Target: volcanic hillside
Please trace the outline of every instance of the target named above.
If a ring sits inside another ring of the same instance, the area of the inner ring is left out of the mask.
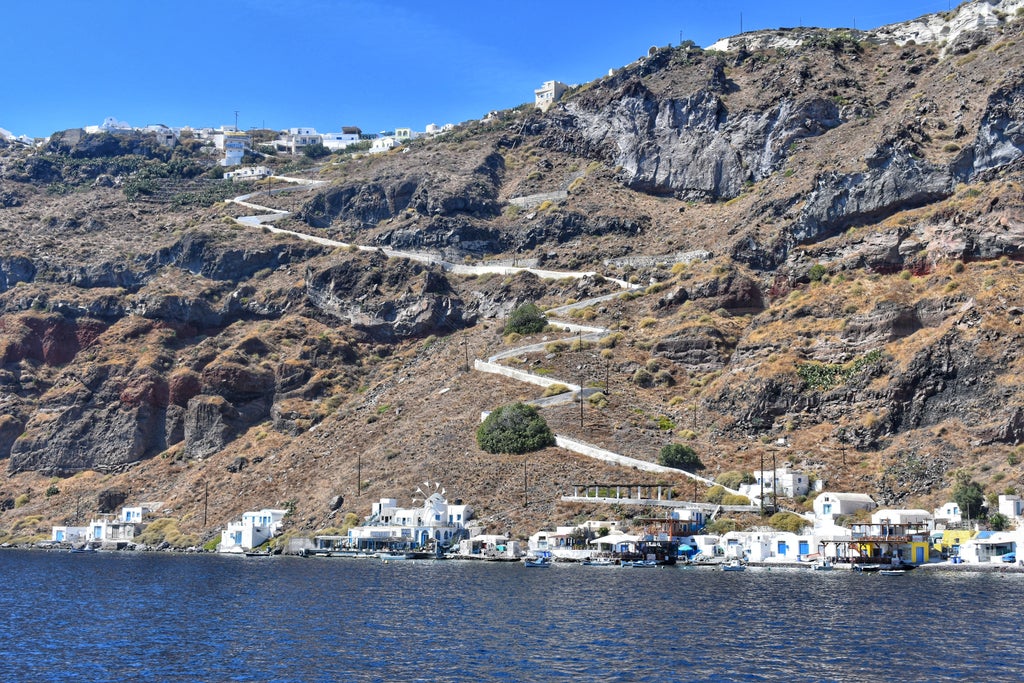
[[[483,453],[473,437],[483,411],[541,395],[541,388],[472,369],[473,361],[538,341],[546,344],[501,362],[543,376],[600,389],[604,398],[541,409],[555,433],[652,463],[668,442],[694,447],[710,477],[789,462],[836,489],[867,492],[883,503],[931,507],[947,500],[958,472],[980,483],[989,496],[1021,488],[1024,423],[1021,272],[1024,241],[1024,23],[1017,2],[980,2],[922,20],[933,33],[890,27],[874,32],[785,29],[732,38],[721,52],[687,45],[657,49],[600,80],[574,87],[545,114],[525,105],[379,155],[271,156],[261,160],[283,177],[321,181],[299,187],[279,178],[248,185],[224,181],[206,142],[186,136],[172,149],[148,137],[62,131],[33,149],[0,141],[0,454],[8,471],[0,483],[2,540],[28,540],[126,501],[162,501],[166,539],[180,546],[204,542],[244,510],[286,505],[295,534],[335,527],[383,495],[408,501],[422,482],[440,482],[492,529],[518,534],[584,515],[624,516],[642,511],[561,503],[573,483],[667,483],[680,495],[704,497],[686,477],[618,468],[555,447],[521,457]],[[589,343],[553,327],[535,336],[504,335],[505,318],[524,302],[550,308],[606,296],[559,317],[607,330]],[[270,230],[235,221],[252,210],[226,200],[250,191],[258,204],[294,212]],[[456,268],[485,265],[565,271],[565,278]]]

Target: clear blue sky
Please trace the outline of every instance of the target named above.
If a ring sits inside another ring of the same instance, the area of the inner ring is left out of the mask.
[[[312,126],[321,132],[339,131],[342,125],[359,125],[366,133],[406,126],[422,131],[428,123],[457,123],[533,100],[533,90],[549,79],[582,84],[637,59],[652,45],[678,44],[681,37],[704,47],[725,36],[745,30],[797,26],[870,28],[948,9],[952,0],[862,0],[848,3],[817,0],[645,0],[633,1],[519,0],[514,2],[393,0],[105,0],[20,0],[2,3],[0,48],[0,126],[14,133],[42,137],[58,130],[100,123],[109,115],[138,127],[154,123],[196,127],[234,124],[236,109],[240,128]]]

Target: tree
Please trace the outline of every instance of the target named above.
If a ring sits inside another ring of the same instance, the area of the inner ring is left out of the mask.
[[[308,158],[313,159],[321,158],[330,155],[331,151],[321,143],[313,143],[315,144],[308,145],[303,148],[303,152]]]
[[[476,435],[478,444],[482,450],[491,453],[503,453],[518,454],[536,451],[555,444],[555,438],[545,420],[540,416],[536,408],[518,402],[497,409],[490,413],[477,430]]]
[[[1002,531],[1008,528],[1010,524],[1009,518],[1002,513],[996,512],[988,516],[988,523],[992,530],[997,531]]]
[[[981,516],[984,504],[984,492],[980,484],[972,480],[968,480],[964,477],[958,477],[958,482],[955,487],[953,493],[953,499],[959,506],[962,512],[970,519],[977,519]]]
[[[705,467],[692,447],[681,444],[669,444],[662,448],[659,455],[659,463],[665,466],[683,470],[692,473],[705,469]]]
[[[543,331],[548,323],[546,315],[534,303],[526,303],[515,309],[510,316],[504,330],[505,334],[516,333],[523,335],[537,333]]]

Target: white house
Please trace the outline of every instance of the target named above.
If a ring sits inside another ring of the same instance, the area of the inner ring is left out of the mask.
[[[327,148],[332,151],[344,149],[349,145],[362,141],[362,132],[360,128],[352,126],[342,127],[341,132],[333,133],[323,133],[321,136],[321,143]]]
[[[957,503],[952,501],[946,503],[933,511],[933,518],[936,523],[953,524],[960,524],[963,520],[961,510]]]
[[[304,127],[293,127],[284,132],[275,140],[273,144],[278,151],[288,152],[294,155],[300,152],[307,146],[318,144],[322,144],[322,137],[314,128]]]
[[[147,516],[161,508],[164,503],[156,502],[148,502],[135,506],[126,506],[122,507],[119,517],[119,521],[137,524],[142,524]]]
[[[1024,502],[1019,495],[1001,494],[998,498],[998,511],[1012,520],[1016,520],[1024,515]]]
[[[465,534],[464,530],[473,513],[472,508],[458,501],[450,504],[441,492],[435,491],[425,498],[421,507],[407,508],[398,508],[396,499],[384,498],[372,505],[371,514],[363,525],[349,530],[348,543],[349,548],[362,550],[399,549],[419,549],[429,545],[448,546]]]
[[[221,542],[218,546],[218,552],[225,553],[239,553],[248,551],[261,545],[278,533],[287,510],[282,509],[264,509],[257,511],[244,512],[240,522],[230,522],[226,528],[222,530]]]
[[[721,544],[728,558],[743,558],[752,562],[796,562],[805,559],[808,555],[819,552],[819,543],[813,535],[771,530],[761,531],[737,531],[729,532],[722,537]]]
[[[223,177],[234,182],[253,180],[259,180],[268,177],[273,174],[272,170],[265,166],[247,166],[236,170],[224,173]]]
[[[923,528],[929,527],[933,520],[932,514],[923,509],[879,509],[872,513],[871,520],[873,525],[892,525]]]
[[[543,111],[547,111],[553,104],[559,101],[561,97],[568,88],[567,85],[561,82],[552,80],[544,83],[541,88],[535,90],[535,106]]]
[[[753,475],[755,482],[750,484],[741,484],[738,490],[742,494],[752,499],[759,499],[762,494],[762,484],[765,498],[776,495],[784,497],[795,497],[807,495],[809,488],[809,479],[807,475],[785,466],[774,470],[755,471]]]
[[[145,526],[132,522],[126,522],[118,520],[99,519],[91,521],[84,540],[88,542],[121,542],[132,541]]]
[[[869,495],[857,493],[845,493],[823,492],[813,500],[813,510],[817,518],[829,518],[833,520],[840,515],[849,515],[861,510],[872,510],[877,506]]]
[[[86,541],[89,529],[88,527],[65,526],[53,526],[51,532],[51,540],[60,543],[80,543]]]
[[[226,157],[218,162],[222,166],[233,166],[241,164],[245,150],[251,146],[251,138],[248,134],[237,132],[228,131],[215,136],[215,144],[219,149],[223,149]]]
[[[389,136],[385,136],[374,139],[369,150],[369,153],[373,154],[386,152],[392,149],[399,144],[394,137]]]
[[[535,533],[528,539],[528,547],[530,552],[536,554],[547,551],[551,556],[572,559],[586,559],[592,554],[593,545],[588,544],[587,540],[594,536],[600,530],[604,530],[610,535],[616,534],[620,528],[620,521],[605,521],[589,520],[578,525],[556,527],[555,531],[547,530],[542,530]]]
[[[982,531],[960,546],[959,555],[965,563],[987,563],[1000,561],[1005,554],[1016,551],[1016,534],[1009,532],[994,532]]]

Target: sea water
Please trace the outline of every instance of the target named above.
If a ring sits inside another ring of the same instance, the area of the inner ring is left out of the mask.
[[[255,558],[155,553],[82,553],[0,550],[0,612],[4,621],[0,681],[595,681],[1018,681],[1024,679],[1024,647],[1021,643],[1023,575],[915,572],[902,576],[772,569],[726,572],[680,567],[647,569],[569,565],[532,569],[516,564],[457,561],[397,561],[326,558]]]

